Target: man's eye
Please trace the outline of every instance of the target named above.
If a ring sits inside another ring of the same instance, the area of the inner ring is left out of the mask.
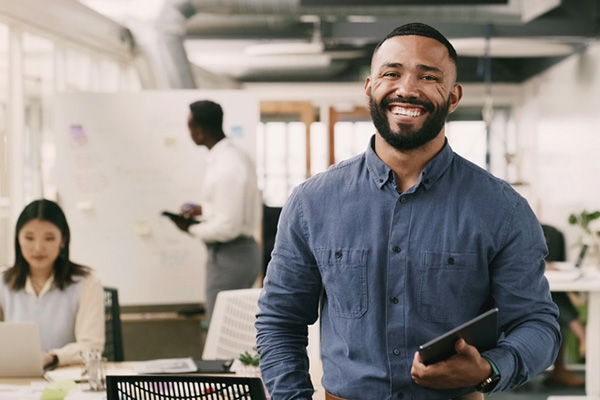
[[[397,77],[400,75],[397,73],[393,72],[389,72],[384,74],[385,77]]]
[[[438,79],[437,77],[429,75],[427,75],[423,77],[424,80],[433,81],[437,81]]]

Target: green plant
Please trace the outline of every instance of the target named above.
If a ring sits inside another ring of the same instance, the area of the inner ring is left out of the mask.
[[[248,352],[247,351],[243,353],[238,357],[238,358],[240,362],[244,365],[251,366],[258,366],[259,364],[259,356],[258,354],[252,355]]]
[[[571,225],[578,225],[583,231],[579,239],[579,243],[583,240],[583,236],[596,236],[600,237],[600,230],[595,231],[591,229],[590,224],[593,221],[600,218],[600,211],[594,211],[590,213],[585,210],[578,214],[571,214],[568,220]]]

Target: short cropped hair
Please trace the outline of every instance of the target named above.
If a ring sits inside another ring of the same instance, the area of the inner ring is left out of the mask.
[[[391,38],[399,36],[409,36],[411,35],[431,38],[441,43],[446,47],[453,62],[457,67],[457,54],[454,48],[444,35],[434,28],[426,24],[417,22],[409,23],[396,28],[375,46],[374,55],[384,42]]]
[[[211,133],[222,133],[223,113],[221,105],[209,100],[200,100],[189,105],[193,123],[198,126],[203,128]]]

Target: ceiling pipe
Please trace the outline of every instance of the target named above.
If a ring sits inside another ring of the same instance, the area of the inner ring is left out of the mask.
[[[225,16],[240,15],[248,16],[253,15],[276,15],[297,19],[304,15],[313,15],[330,18],[344,18],[357,15],[373,16],[385,19],[402,17],[404,19],[422,19],[453,22],[466,21],[471,22],[526,23],[561,5],[561,0],[509,0],[507,4],[501,5],[490,5],[487,1],[482,1],[478,4],[462,5],[455,5],[453,1],[448,0],[445,5],[440,5],[438,0],[435,4],[428,5],[426,0],[422,1],[420,5],[377,5],[368,0],[365,0],[357,6],[355,1],[351,6],[340,1],[324,1],[322,5],[316,6],[304,6],[300,0],[188,0],[189,8],[194,8],[199,12]]]

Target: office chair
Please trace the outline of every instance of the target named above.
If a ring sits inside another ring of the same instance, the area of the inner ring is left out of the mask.
[[[107,391],[107,400],[191,400],[208,399],[231,400],[243,399],[254,400],[266,400],[265,390],[261,378],[227,376],[173,375],[110,375],[106,377]]]
[[[103,355],[108,361],[124,361],[124,355],[122,333],[120,314],[120,309],[117,289],[105,287],[104,292],[105,320],[105,345]]]
[[[254,324],[258,310],[258,299],[262,289],[258,288],[222,291],[217,296],[204,347],[202,358],[207,360],[218,359],[237,359],[243,352],[256,353],[256,329]],[[309,327],[307,354],[310,360],[310,374],[315,388],[319,387],[322,374],[322,369],[320,355],[320,320]]]
[[[239,355],[247,351],[251,353],[256,351],[256,329],[254,325],[258,308],[257,300],[261,292],[260,288],[222,291],[218,293],[215,303],[203,351],[202,359],[237,359]]]

